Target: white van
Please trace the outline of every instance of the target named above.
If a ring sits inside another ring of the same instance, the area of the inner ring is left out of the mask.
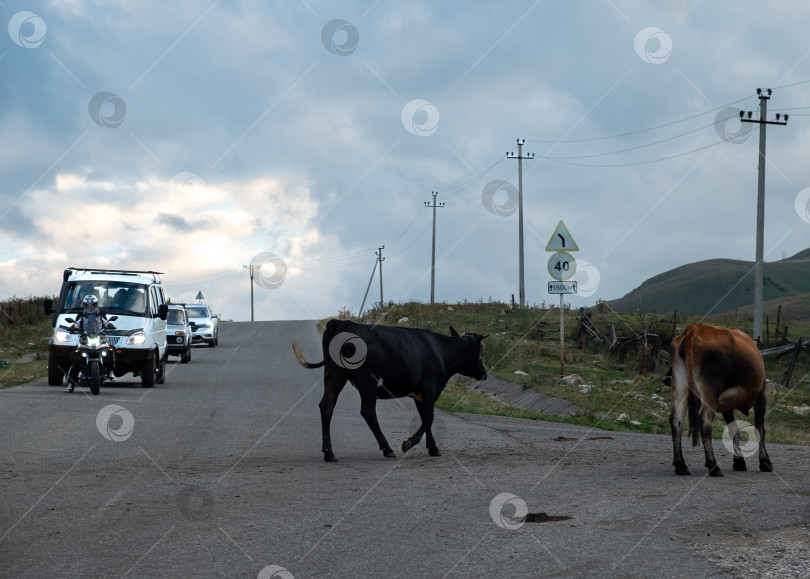
[[[136,377],[140,376],[142,385],[148,388],[165,382],[165,366],[168,353],[166,323],[168,309],[159,272],[143,271],[76,268],[71,267],[64,271],[62,287],[56,305],[50,300],[45,300],[45,314],[55,314],[53,320],[54,333],[49,339],[48,379],[49,385],[61,385],[71,365],[72,356],[78,345],[79,336],[66,331],[59,326],[70,326],[66,319],[73,318],[82,311],[82,299],[91,294],[98,298],[100,308],[109,317],[118,316],[114,323],[115,329],[106,332],[107,338],[114,351],[114,376],[119,377],[130,372]]]

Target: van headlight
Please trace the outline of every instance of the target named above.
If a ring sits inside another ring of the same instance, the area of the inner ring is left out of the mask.
[[[137,331],[128,337],[126,344],[129,345],[140,345],[146,343],[146,334],[142,331]]]
[[[71,334],[67,331],[59,327],[56,332],[55,337],[56,341],[61,342],[67,342],[71,341]]]

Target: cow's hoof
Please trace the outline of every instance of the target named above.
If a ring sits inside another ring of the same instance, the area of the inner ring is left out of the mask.
[[[743,457],[739,457],[734,459],[733,464],[733,470],[735,471],[742,472],[747,471],[747,466]]]
[[[429,449],[429,455],[433,457],[441,456],[441,451],[440,453],[439,449],[434,447],[434,448]]]
[[[336,462],[338,461],[334,454],[330,451],[328,452],[324,452],[324,461],[329,462]]]
[[[389,458],[396,458],[396,455],[393,450],[389,449],[383,451],[384,457]]]
[[[716,466],[710,468],[709,471],[709,475],[713,477],[722,477],[724,476],[722,472],[722,471],[718,465],[714,465]]]
[[[765,459],[767,460],[760,461],[760,465],[759,467],[761,472],[771,472],[773,471],[773,467],[771,462],[769,459]]]
[[[410,439],[406,439],[402,444],[402,449],[403,453],[405,453],[409,451],[413,446],[413,444]]]

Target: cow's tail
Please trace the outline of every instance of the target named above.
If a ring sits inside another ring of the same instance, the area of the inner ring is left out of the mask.
[[[297,342],[293,342],[292,346],[296,359],[300,365],[306,368],[311,368],[309,369],[318,368],[324,366],[325,360],[318,363],[311,363],[306,360]]]
[[[689,388],[688,399],[689,434],[692,440],[692,447],[697,446],[700,437],[702,425],[702,421],[699,414],[699,400],[692,388]]]
[[[701,435],[702,421],[699,414],[701,402],[695,390],[695,386],[693,378],[686,365],[686,347],[682,338],[683,334],[673,339],[674,353],[680,360],[680,363],[686,367],[687,371],[687,382],[686,386],[688,391],[687,397],[687,401],[689,428],[689,435],[692,440],[692,446],[697,446],[699,440]],[[674,371],[671,366],[670,372]],[[678,340],[677,344],[674,340]]]

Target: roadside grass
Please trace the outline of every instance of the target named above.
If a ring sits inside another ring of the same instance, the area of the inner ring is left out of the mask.
[[[6,323],[0,326],[0,389],[8,388],[47,376],[47,350],[48,338],[52,331],[52,327],[47,319],[34,323]]]

